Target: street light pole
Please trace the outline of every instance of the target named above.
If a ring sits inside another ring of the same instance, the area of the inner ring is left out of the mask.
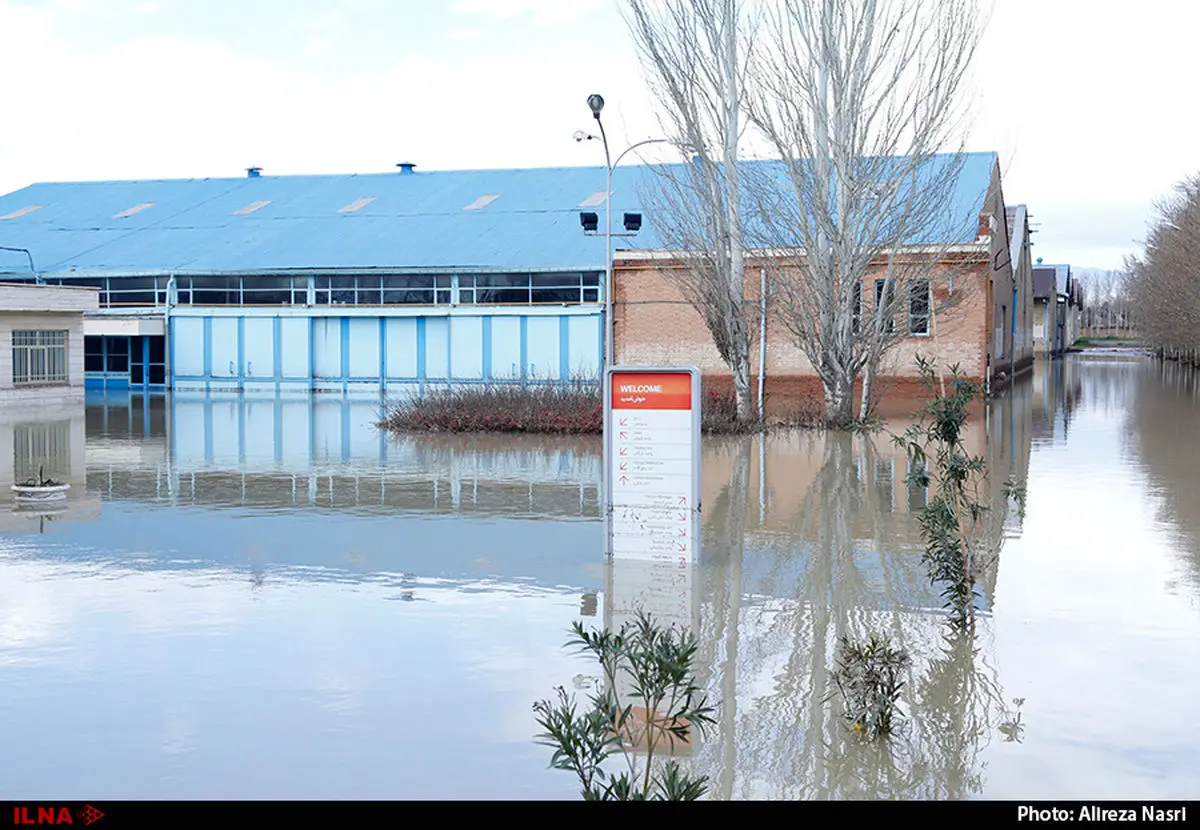
[[[605,211],[605,367],[614,365],[613,322],[613,315],[615,291],[613,283],[612,216],[611,204],[612,178],[614,169],[627,154],[636,148],[655,143],[669,143],[668,139],[649,139],[638,142],[628,147],[612,162],[609,147],[600,114],[604,104],[603,98],[597,94],[593,94],[586,100],[598,125],[605,154],[606,184],[604,193]],[[575,134],[576,141],[597,138],[581,131]]]

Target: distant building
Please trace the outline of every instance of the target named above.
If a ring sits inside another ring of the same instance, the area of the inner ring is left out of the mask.
[[[1082,301],[1082,289],[1073,276],[1070,265],[1043,265],[1040,257],[1033,268],[1034,318],[1034,342],[1036,354],[1060,356],[1080,337]]]

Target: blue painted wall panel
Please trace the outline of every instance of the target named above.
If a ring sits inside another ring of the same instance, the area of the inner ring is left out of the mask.
[[[483,357],[482,320],[478,317],[455,317],[450,319],[451,335],[451,374],[454,379],[481,379],[483,375]]]
[[[447,318],[427,318],[425,322],[425,377],[430,380],[445,380],[448,376],[449,345],[448,338],[449,327]]]
[[[246,379],[263,380],[274,379],[276,358],[274,339],[274,318],[266,317],[248,317],[243,319],[243,339],[244,357],[243,372]]]
[[[380,364],[380,334],[378,318],[349,318],[349,359],[348,364],[350,378],[375,378],[379,376]]]
[[[530,316],[527,322],[527,343],[528,377],[535,380],[558,379],[560,359],[559,322],[558,317],[540,317]]]
[[[599,347],[601,340],[601,318],[598,314],[588,316],[571,316],[569,323],[569,376],[598,377],[599,367],[602,360],[602,352]]]
[[[319,378],[342,378],[341,333],[342,318],[312,318],[313,356],[313,376]]]
[[[212,339],[211,344],[211,366],[212,376],[216,378],[238,377],[238,318],[211,318]]]
[[[281,374],[284,379],[302,379],[307,380],[311,377],[309,362],[310,349],[309,345],[310,323],[306,318],[281,318],[280,323],[281,333],[280,362]]]
[[[171,320],[171,325],[174,341],[175,364],[172,368],[172,374],[198,377],[204,375],[204,319],[197,317],[178,317]]]
[[[390,378],[416,378],[418,373],[417,356],[417,320],[413,318],[394,318],[386,320],[387,373]]]
[[[521,349],[520,345],[521,327],[520,318],[516,316],[495,316],[491,322],[492,378],[510,380],[520,377]]]

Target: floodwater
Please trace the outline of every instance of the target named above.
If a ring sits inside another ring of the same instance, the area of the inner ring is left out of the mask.
[[[909,798],[1197,798],[1200,785],[1200,377],[1178,367],[1118,354],[1040,364],[971,426],[969,445],[988,459],[994,483],[1014,475],[1027,489],[1026,511],[992,487],[984,537],[999,554],[981,584],[974,638],[949,636],[938,593],[925,576],[915,515],[925,495],[905,485],[905,459],[885,437],[799,433],[705,442],[703,554],[691,580],[655,586],[654,569],[604,561],[599,440],[523,438],[390,438],[373,429],[377,406],[334,398],[267,400],[100,397],[78,411],[4,412],[0,422],[0,725],[11,750],[0,768],[0,799],[553,799],[578,797],[572,775],[547,769],[549,750],[536,744],[532,705],[561,685],[584,696],[595,667],[562,648],[571,622],[601,625],[635,601],[688,617],[700,639],[699,674],[717,709],[717,722],[685,762],[710,778],[710,797],[740,799]],[[885,753],[850,742],[827,693],[837,638],[887,632],[913,655],[902,702],[904,724]],[[73,486],[59,511],[15,507],[7,486],[40,468]]]

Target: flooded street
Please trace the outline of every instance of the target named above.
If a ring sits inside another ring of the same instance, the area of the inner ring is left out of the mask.
[[[906,485],[906,460],[886,436],[804,433],[706,440],[703,463],[703,554],[691,583],[676,583],[644,565],[604,562],[600,440],[499,437],[388,438],[374,429],[378,405],[326,397],[286,399],[89,398],[85,412],[9,413],[0,434],[0,716],[11,752],[0,776],[0,799],[576,799],[574,777],[547,768],[551,750],[536,745],[532,704],[561,685],[585,695],[594,667],[562,648],[572,621],[599,626],[650,596],[669,615],[689,617],[700,637],[702,682],[718,705],[716,729],[697,744],[689,763],[710,778],[711,797],[736,799],[937,798],[1047,799],[1200,797],[1200,396],[1200,378],[1175,366],[1118,354],[1040,364],[971,426],[967,446],[988,458],[994,485],[987,531],[999,556],[983,583],[974,639],[949,637],[938,592],[925,575],[916,518],[927,494]],[[855,746],[826,700],[837,638],[888,632],[914,656],[903,703],[907,725],[888,753]],[[73,486],[62,512],[16,508],[8,487],[40,467]],[[1011,475],[1026,484],[1026,510],[1002,496],[998,484]]]

